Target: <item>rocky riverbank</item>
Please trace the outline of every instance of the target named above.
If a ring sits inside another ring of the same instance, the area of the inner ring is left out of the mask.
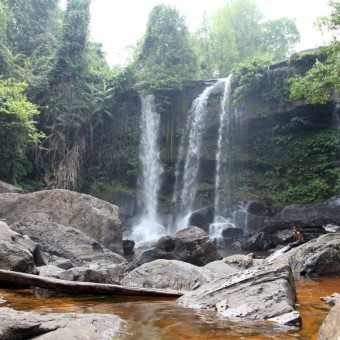
[[[31,274],[74,282],[88,282],[135,287],[152,290],[162,289],[182,292],[178,303],[189,308],[211,310],[226,318],[265,320],[296,327],[301,324],[301,317],[295,309],[296,295],[294,278],[304,275],[315,276],[340,275],[340,233],[326,233],[284,254],[279,250],[268,258],[263,260],[244,255],[236,255],[222,258],[215,246],[203,230],[193,226],[182,230],[171,236],[162,237],[129,264],[122,255],[122,232],[117,207],[89,196],[65,190],[51,190],[28,194],[10,193],[0,193],[0,269]],[[5,308],[0,308],[0,313],[6,320],[16,313]],[[4,334],[13,334],[11,326],[1,326]],[[50,321],[41,318],[41,323],[60,321],[48,316]],[[281,212],[291,222],[297,220]],[[33,314],[32,319],[33,325],[39,317]],[[48,327],[40,334],[52,332]],[[23,320],[30,318],[32,314],[25,314]],[[7,285],[4,278],[0,285]],[[274,230],[274,224],[266,229]],[[31,326],[37,330],[42,326]],[[110,326],[111,321],[103,320]],[[29,320],[27,330],[31,328]],[[332,204],[339,204],[334,199]],[[7,335],[3,339],[11,339]]]

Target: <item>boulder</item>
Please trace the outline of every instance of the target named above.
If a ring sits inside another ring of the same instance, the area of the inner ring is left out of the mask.
[[[123,249],[124,255],[134,255],[135,253],[134,249],[135,243],[133,240],[124,239],[123,242]]]
[[[273,262],[277,261],[288,260],[294,272],[301,275],[314,275],[318,276],[333,275],[338,275],[340,272],[340,233],[335,233],[331,234],[326,234],[290,250],[289,252],[283,253],[279,250],[265,260],[268,262]]]
[[[208,269],[216,274],[217,277],[227,276],[244,270],[258,265],[262,264],[263,260],[259,260],[255,259],[248,255],[233,255],[223,258],[222,260],[216,261],[211,262],[204,266],[204,268]]]
[[[340,303],[340,294],[338,293],[333,293],[332,295],[324,297],[321,297],[321,299],[326,305],[330,306],[334,306],[338,300]]]
[[[149,288],[156,288],[169,289],[181,291],[188,291],[196,289],[206,283],[217,277],[213,272],[208,269],[196,266],[185,262],[174,260],[166,260],[160,259],[142,265],[128,273],[121,281],[121,285],[134,286],[139,286]]]
[[[335,305],[331,309],[329,313],[324,321],[321,326],[318,333],[318,340],[338,340],[340,337],[340,301],[337,301]]]
[[[117,264],[127,262],[123,257],[103,247],[96,241],[79,230],[59,224],[53,221],[51,217],[44,213],[35,213],[26,216],[16,223],[12,224],[11,229],[23,235],[27,235],[35,242],[40,244],[44,251],[50,256],[54,255],[66,259],[70,260],[73,265],[82,266],[80,265],[103,263],[111,264],[115,263]]]
[[[19,188],[5,182],[1,181],[0,182],[0,194],[5,193],[24,193],[25,191]]]
[[[276,215],[271,219],[266,229],[272,229],[273,230],[295,225],[299,227],[307,226],[311,227],[315,226],[318,227],[329,224],[340,225],[340,216],[339,212],[340,208],[340,197],[331,197],[328,201],[306,204],[297,204],[286,206]]]
[[[187,262],[199,266],[203,266],[211,261],[220,260],[222,257],[217,251],[216,247],[209,238],[208,234],[198,227],[194,227],[190,226],[175,233],[174,235],[161,237],[157,242],[153,244],[151,248],[146,250],[135,260],[129,264],[126,268],[128,272],[144,264],[158,259],[177,260]]]
[[[189,221],[190,225],[199,227],[200,228],[206,231],[208,230],[209,226],[213,221],[214,219],[214,215],[213,208],[212,206],[208,206],[196,211],[191,214]]]
[[[53,221],[59,224],[79,230],[95,240],[107,248],[119,254],[123,254],[122,241],[121,223],[118,215],[119,211],[118,207],[111,204],[88,195],[61,189],[55,189],[23,194],[8,193],[0,194],[0,219],[5,219],[8,225],[18,222],[21,218],[34,213],[44,213],[50,216]]]
[[[92,268],[82,267],[78,267],[72,268],[68,270],[51,273],[51,275],[45,275],[48,276],[55,277],[55,278],[63,280],[83,282],[89,282],[109,284],[120,284],[120,282],[123,277],[124,269],[124,265],[116,265],[118,266],[106,267],[96,267]]]
[[[295,285],[290,266],[286,263],[281,262],[268,265],[262,265],[225,277],[219,278],[193,291],[185,294],[177,301],[182,305],[186,307],[198,309],[216,310],[218,314],[227,318],[268,319],[277,317],[294,311],[295,299]]]
[[[10,308],[2,307],[0,311],[1,324],[0,325],[0,337],[2,340],[23,339],[29,339],[33,338],[41,340],[89,339],[105,339],[109,340],[122,333],[125,322],[117,316],[102,314],[78,314],[74,313],[64,314],[40,314],[32,312],[26,312],[16,311]]]
[[[25,237],[11,230],[8,225],[4,222],[0,220],[0,269],[10,270],[15,271],[27,273],[35,273],[36,269],[34,261],[34,253],[36,246],[34,242],[27,237]]]

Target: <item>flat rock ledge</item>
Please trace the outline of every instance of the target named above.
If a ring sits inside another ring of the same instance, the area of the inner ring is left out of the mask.
[[[41,340],[67,340],[78,339],[89,340],[98,339],[105,340],[113,339],[120,333],[124,332],[123,327],[125,322],[117,316],[102,314],[78,314],[74,313],[60,314],[40,314],[33,312],[28,312],[16,311],[10,308],[4,307],[0,309],[0,339],[4,340],[23,339],[29,339],[33,338]]]
[[[294,312],[295,298],[295,283],[293,278],[292,271],[288,263],[281,262],[267,265],[261,265],[245,271],[241,273],[236,273],[226,277],[222,277],[203,286],[194,291],[185,294],[177,300],[179,304],[189,308],[214,310],[225,318],[241,318],[261,320],[265,320],[285,315],[285,314]],[[301,318],[296,316],[297,311],[294,315],[295,322],[291,322],[290,325],[300,326]]]

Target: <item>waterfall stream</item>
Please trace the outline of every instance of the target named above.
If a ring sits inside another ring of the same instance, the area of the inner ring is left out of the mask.
[[[223,214],[223,208],[225,205],[225,199],[227,199],[229,194],[229,180],[226,174],[228,166],[228,154],[230,147],[230,138],[232,123],[232,113],[230,105],[231,87],[231,74],[227,79],[223,79],[224,85],[224,90],[223,97],[221,101],[220,120],[220,125],[218,133],[218,138],[216,158],[215,188],[215,199],[214,201],[215,221],[213,222],[220,223],[220,218]]]
[[[219,83],[215,83],[204,90],[193,102],[189,113],[185,132],[182,137],[176,167],[176,180],[173,199],[173,202],[179,204],[180,208],[179,209],[180,211],[175,222],[175,229],[179,230],[187,226],[192,209],[197,189],[197,177],[199,168],[201,152],[202,138],[204,131],[204,125],[207,112],[207,103],[210,95],[213,90]]]
[[[158,221],[158,216],[157,212],[158,204],[158,194],[161,182],[161,177],[163,170],[160,160],[160,152],[158,143],[158,139],[160,122],[160,115],[156,112],[155,105],[155,99],[153,95],[141,96],[141,117],[140,128],[141,132],[140,149],[140,158],[142,166],[140,197],[139,201],[141,206],[141,210],[142,214],[138,225],[134,227],[132,237],[137,244],[147,242],[156,239],[165,234],[165,229]]]

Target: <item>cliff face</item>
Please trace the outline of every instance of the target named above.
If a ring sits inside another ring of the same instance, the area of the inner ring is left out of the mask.
[[[283,203],[300,203],[316,201],[340,193],[340,151],[339,130],[340,112],[336,98],[323,105],[307,105],[302,101],[292,102],[289,98],[289,87],[288,78],[297,73],[302,74],[312,66],[316,56],[311,54],[294,56],[289,60],[272,66],[260,72],[256,81],[249,80],[247,91],[234,103],[233,108],[237,120],[228,136],[222,136],[230,139],[228,150],[228,166],[222,176],[228,177],[228,193],[232,202],[247,200],[268,198]],[[193,101],[207,86],[217,81],[187,82],[181,91],[168,93],[156,93],[157,112],[161,115],[160,140],[161,157],[164,170],[161,191],[161,208],[166,209],[169,205],[175,180],[175,168],[180,141],[185,129],[188,112]],[[119,183],[135,188],[140,170],[138,157],[140,132],[139,128],[140,102],[137,94],[132,92],[128,97],[124,97],[119,105],[121,112],[110,132],[109,127],[105,133],[113,136],[110,143],[105,146],[108,154],[113,149],[112,156],[107,156],[111,163],[111,169],[108,176]],[[219,129],[222,91],[217,91],[210,95],[207,108],[198,180],[197,206],[202,206],[213,202],[216,164],[216,152]],[[237,89],[237,80],[232,85],[232,100]]]

